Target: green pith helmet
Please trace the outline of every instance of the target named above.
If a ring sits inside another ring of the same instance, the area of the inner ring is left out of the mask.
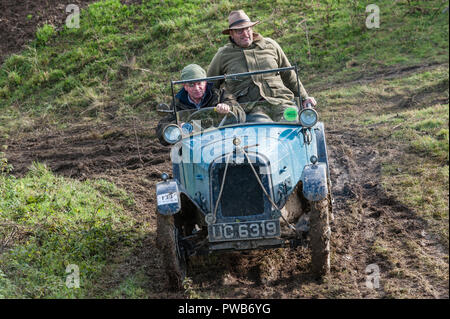
[[[190,64],[185,67],[181,72],[181,80],[187,80],[199,78],[205,78],[206,76],[206,72],[203,68],[196,64]]]

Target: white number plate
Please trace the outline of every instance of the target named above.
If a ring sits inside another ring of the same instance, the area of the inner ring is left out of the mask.
[[[208,226],[209,241],[212,242],[221,241],[244,240],[267,238],[271,238],[280,236],[280,224],[279,220],[265,220],[261,221],[232,223],[225,223],[215,224]]]
[[[178,199],[176,191],[172,193],[169,193],[161,194],[157,196],[157,204],[158,206],[175,203],[178,203]]]

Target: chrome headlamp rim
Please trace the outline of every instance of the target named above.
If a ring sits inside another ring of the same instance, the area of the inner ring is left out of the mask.
[[[165,141],[170,144],[174,144],[178,142],[182,139],[182,131],[180,127],[178,125],[174,124],[169,124],[164,128],[163,133],[162,135]],[[176,139],[170,139],[168,135],[168,132],[169,134],[171,130],[175,130],[174,129],[178,130],[178,134],[176,137]]]
[[[317,111],[312,108],[306,108],[302,110],[301,110],[299,114],[299,120],[302,126],[307,128],[312,127],[318,122],[318,115]],[[315,116],[315,119],[313,123],[306,123],[303,121],[302,114],[305,114],[305,112],[313,112]]]

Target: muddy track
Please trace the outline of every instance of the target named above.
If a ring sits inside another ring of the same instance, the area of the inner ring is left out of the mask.
[[[426,268],[431,265],[448,274],[448,264],[446,260],[448,253],[438,240],[426,232],[427,223],[413,211],[386,193],[380,184],[381,159],[373,142],[357,136],[357,132],[347,132],[329,131],[328,136],[328,143],[335,204],[335,222],[333,226],[333,244],[335,251],[335,266],[347,268],[352,275],[355,290],[362,298],[374,298],[395,297],[396,289],[407,291],[408,297],[421,298],[448,298],[448,283],[443,282],[438,273]],[[379,289],[368,289],[366,285],[367,277],[372,273],[371,269],[375,265],[380,271]],[[417,256],[428,261],[423,263],[418,261]]]
[[[328,130],[327,135],[334,203],[334,222],[332,226],[331,255],[331,275],[323,282],[318,282],[312,277],[309,249],[305,247],[236,253],[228,253],[205,257],[194,257],[188,270],[194,288],[203,296],[243,298],[373,298],[395,297],[396,288],[408,291],[408,296],[415,298],[448,298],[448,285],[439,276],[439,271],[448,273],[447,251],[438,241],[426,232],[427,224],[407,207],[401,204],[384,192],[380,184],[380,158],[371,141],[358,137],[357,131],[343,133],[339,131]],[[155,125],[135,122],[131,124],[86,126],[78,125],[63,131],[43,131],[1,142],[8,145],[7,158],[14,167],[16,176],[24,175],[33,161],[43,162],[57,174],[82,180],[89,178],[101,178],[112,181],[132,194],[136,202],[135,218],[149,224],[148,234],[140,250],[135,252],[135,257],[119,268],[124,273],[143,265],[152,284],[148,287],[150,297],[155,298],[185,297],[182,293],[168,293],[167,288],[167,279],[162,268],[161,257],[154,243],[156,231],[155,196],[155,185],[163,171],[170,172],[169,148],[159,145],[156,139],[150,135]],[[366,268],[370,265],[378,267],[380,274],[379,289],[366,288]],[[112,272],[110,282],[120,284],[120,276]],[[417,261],[419,255],[423,261]]]

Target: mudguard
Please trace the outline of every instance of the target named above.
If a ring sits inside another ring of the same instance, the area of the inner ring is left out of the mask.
[[[325,137],[324,126],[322,122],[318,122],[315,128],[316,139],[317,143],[317,149],[318,161],[321,162],[326,163],[328,167],[328,158],[326,144]]]
[[[316,164],[306,165],[302,173],[301,179],[303,183],[303,193],[306,199],[310,201],[319,201],[327,197],[328,192],[327,175],[327,167],[326,163],[318,163]]]
[[[181,210],[181,203],[180,192],[178,183],[174,180],[169,180],[161,182],[156,184],[157,205],[157,209],[160,214],[165,215],[173,215],[177,213]]]

